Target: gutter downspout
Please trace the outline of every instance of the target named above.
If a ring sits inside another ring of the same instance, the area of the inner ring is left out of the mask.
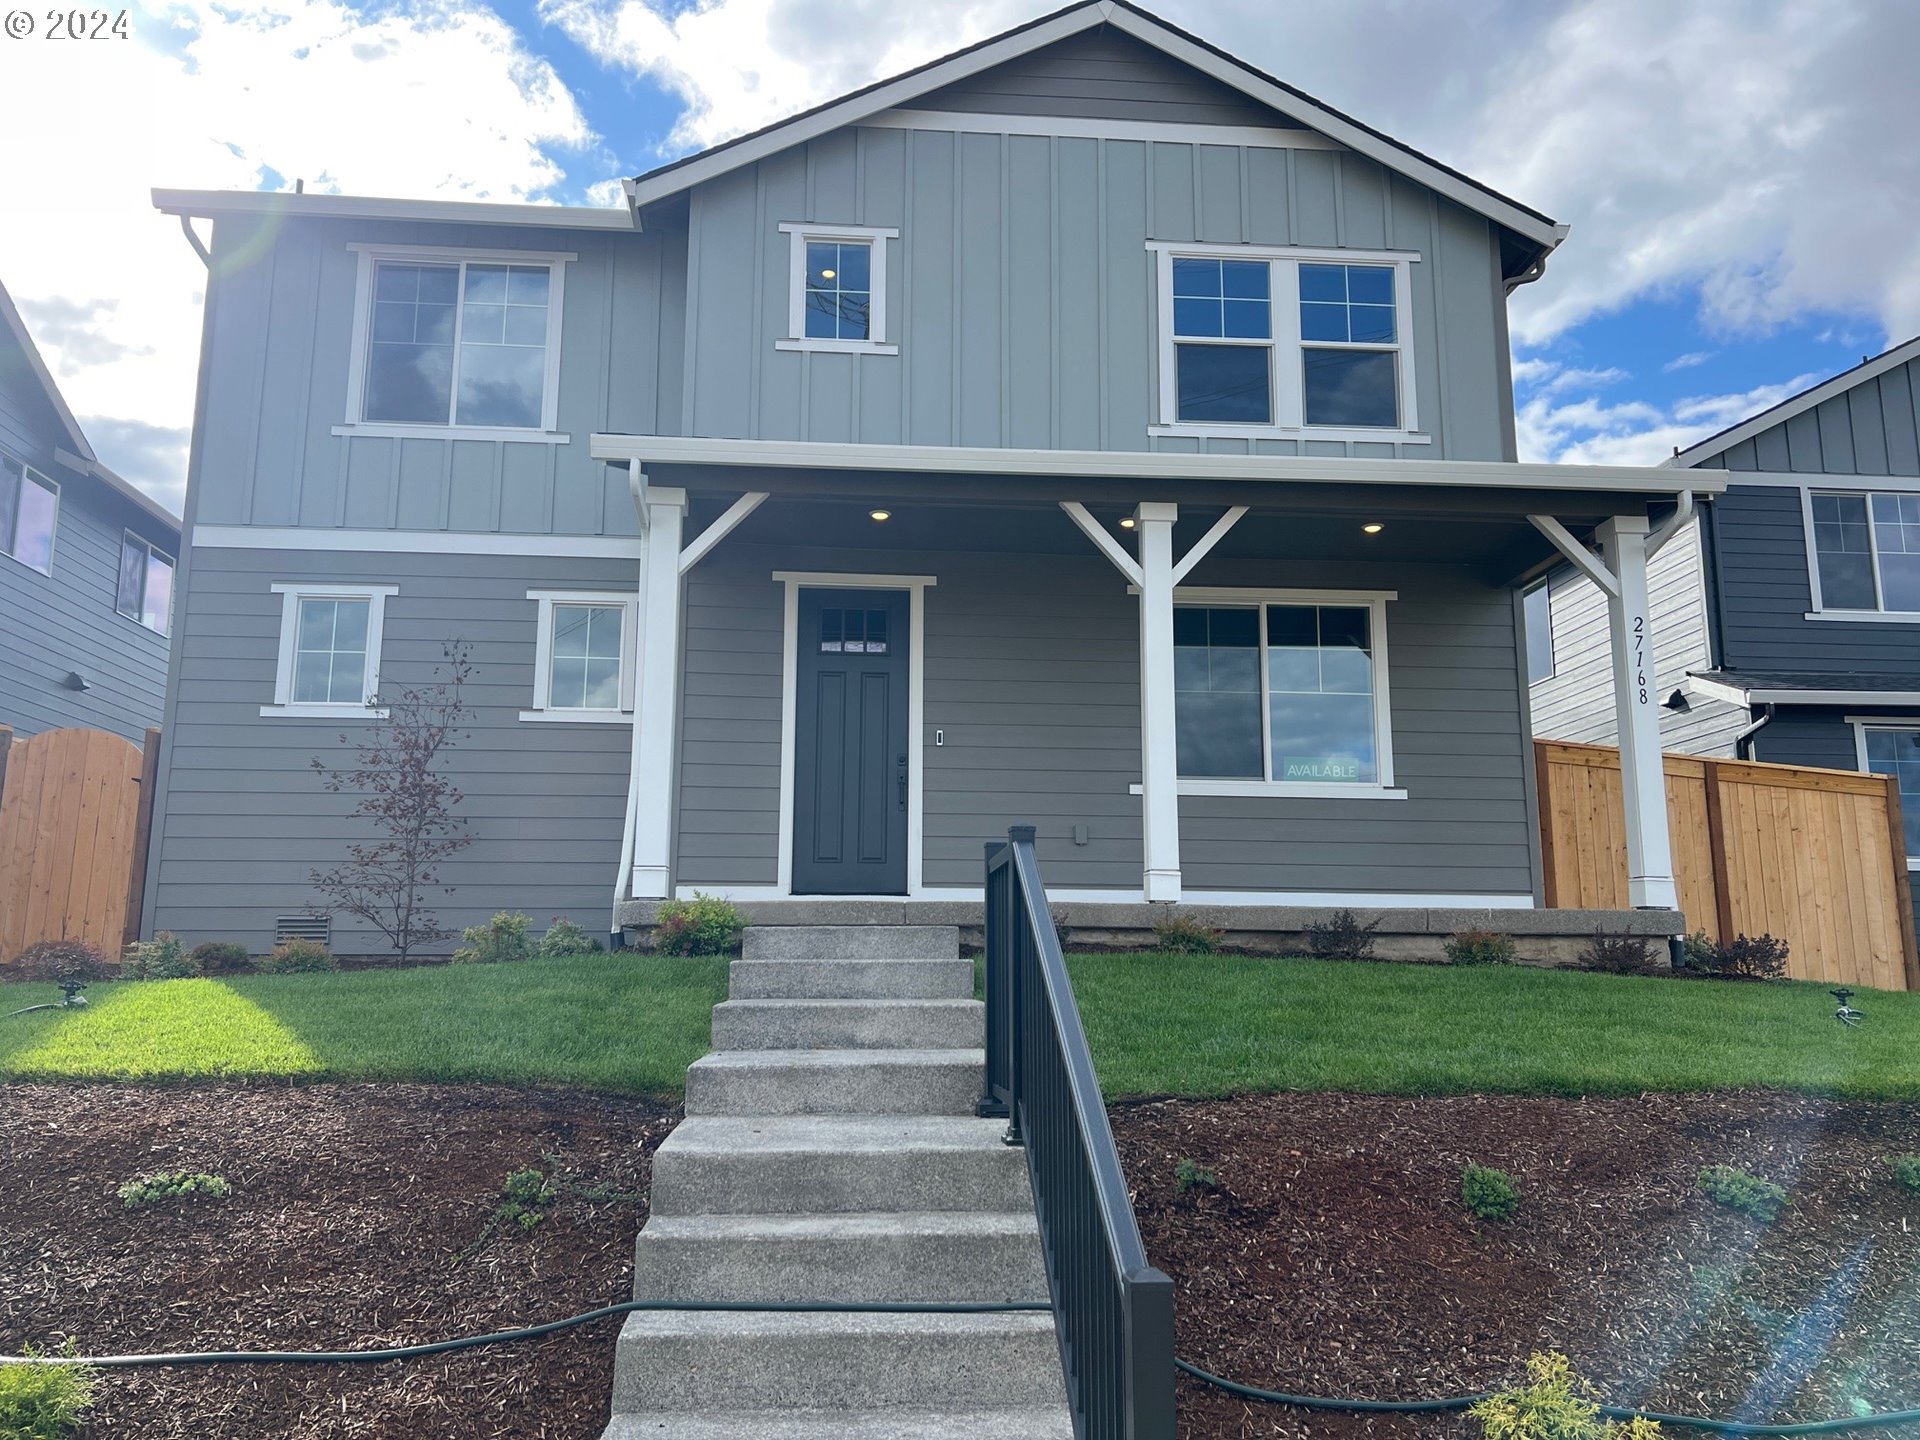
[[[642,553],[636,585],[635,642],[636,646],[635,675],[636,691],[630,753],[630,772],[619,868],[613,895],[614,908],[609,932],[617,939],[622,934],[618,919],[618,905],[629,897],[639,798],[639,691],[646,683],[645,652],[648,548],[651,526],[647,500],[648,482],[644,469],[638,460],[628,460],[628,488],[636,508]]]
[[[1759,731],[1775,718],[1777,705],[1767,702],[1763,707],[1765,713],[1740,731],[1734,738],[1735,759],[1753,760],[1753,739]]]
[[[181,229],[185,237],[206,268],[211,269],[211,259],[210,252],[192,227],[190,215],[183,213],[179,216]]]

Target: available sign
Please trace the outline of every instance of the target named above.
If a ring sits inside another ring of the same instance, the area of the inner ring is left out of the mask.
[[[1331,781],[1357,782],[1362,779],[1360,761],[1350,757],[1284,757],[1282,779],[1290,781]]]

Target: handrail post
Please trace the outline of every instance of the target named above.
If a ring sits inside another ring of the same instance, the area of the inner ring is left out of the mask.
[[[1026,1008],[1024,1001],[1027,939],[1026,926],[1017,922],[1028,906],[1021,866],[1018,862],[1022,846],[1031,853],[1037,831],[1034,825],[1015,825],[1008,828],[1008,882],[1005,892],[1008,975],[1008,1124],[1002,1143],[1016,1147],[1025,1145],[1022,1114]]]
[[[982,1094],[974,1110],[980,1118],[1003,1118],[1008,1110],[995,1090],[1004,1065],[1009,1033],[1006,1010],[1005,949],[1008,938],[1005,909],[995,903],[995,871],[1004,867],[1003,854],[1007,849],[1007,841],[996,840],[985,842],[985,886],[983,890],[983,943],[985,978],[985,1059]]]

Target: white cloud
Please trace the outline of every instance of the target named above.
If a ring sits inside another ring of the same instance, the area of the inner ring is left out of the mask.
[[[1520,460],[1594,464],[1651,465],[1803,390],[1821,377],[1811,373],[1737,393],[1684,397],[1665,407],[1633,398],[1609,405],[1595,396],[1568,401],[1560,400],[1551,375],[1524,395],[1516,416]]]
[[[363,15],[334,0],[239,3],[189,2],[137,10],[132,41],[34,45],[29,65],[18,42],[0,41],[0,133],[12,137],[0,155],[0,193],[9,197],[8,223],[0,228],[0,270],[66,397],[105,460],[177,510],[182,492],[205,273],[171,219],[152,211],[148,188],[253,188],[301,176],[310,189],[471,199],[540,199],[564,178],[554,153],[589,153],[596,138],[550,65],[530,54],[512,28],[480,5],[434,0],[405,9]]]
[[[1664,373],[1673,373],[1686,369],[1695,368],[1713,359],[1718,352],[1714,351],[1697,350],[1684,353],[1669,360],[1662,367]]]

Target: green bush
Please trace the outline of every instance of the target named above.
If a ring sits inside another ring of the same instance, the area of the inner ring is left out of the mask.
[[[85,1411],[93,1404],[97,1373],[89,1367],[34,1360],[28,1363],[0,1366],[0,1440],[63,1440],[77,1431]],[[42,1354],[29,1345],[23,1351],[32,1358]],[[70,1341],[65,1353],[74,1354],[74,1346]]]
[[[148,981],[158,981],[198,977],[201,973],[198,962],[189,954],[183,942],[170,932],[160,931],[150,940],[137,942],[127,949],[122,970],[123,978]]]
[[[1326,922],[1308,924],[1304,931],[1311,957],[1322,959],[1347,960],[1364,960],[1373,958],[1376,931],[1381,923],[1380,918],[1361,926],[1351,909],[1341,909]]]
[[[1188,1158],[1183,1158],[1177,1162],[1175,1175],[1177,1193],[1184,1194],[1195,1189],[1214,1190],[1219,1188],[1219,1181],[1214,1171]]]
[[[1504,1221],[1512,1218],[1519,1209],[1519,1194],[1516,1184],[1508,1173],[1500,1169],[1470,1164],[1463,1168],[1461,1179],[1461,1196],[1463,1204],[1476,1217],[1483,1220]]]
[[[1162,952],[1178,954],[1208,955],[1219,952],[1224,933],[1170,907],[1165,907],[1153,922],[1154,948]]]
[[[691,900],[669,900],[660,905],[656,918],[654,945],[662,953],[691,956],[731,953],[736,947],[740,933],[746,926],[745,919],[731,903],[721,898],[697,892]]]
[[[325,946],[314,940],[303,938],[293,938],[282,942],[267,956],[261,958],[256,965],[262,974],[276,975],[329,972],[337,970],[338,962]]]
[[[1731,940],[1716,944],[1710,942],[1701,934],[1686,941],[1687,967],[1715,977],[1772,980],[1784,978],[1790,950],[1788,942],[1766,934],[1754,938],[1740,933]]]
[[[601,943],[570,918],[554,917],[547,931],[534,946],[535,957],[544,959],[569,958],[594,954],[601,950]]]
[[[231,1186],[223,1177],[203,1172],[171,1171],[142,1176],[122,1184],[117,1193],[125,1208],[130,1209],[175,1200],[224,1199],[231,1193]]]
[[[1443,947],[1447,962],[1456,966],[1503,965],[1515,963],[1517,956],[1516,942],[1510,935],[1484,930],[1466,930],[1450,936]]]
[[[231,942],[208,941],[196,946],[190,955],[202,975],[244,973],[252,968],[251,955],[245,946]]]
[[[1697,1180],[1698,1188],[1718,1205],[1763,1221],[1771,1221],[1788,1202],[1786,1191],[1779,1185],[1730,1165],[1714,1165],[1701,1168]]]
[[[36,942],[21,952],[7,968],[21,979],[55,984],[74,983],[81,985],[110,978],[113,972],[111,965],[102,951],[85,940],[69,938]]]
[[[466,927],[462,935],[464,944],[453,952],[452,959],[455,963],[507,963],[524,961],[532,957],[534,951],[530,931],[530,918],[523,913],[502,911],[495,914],[485,926]]]
[[[1890,1169],[1895,1183],[1911,1192],[1920,1193],[1920,1156],[1910,1153],[1884,1157]]]
[[[1592,1386],[1573,1373],[1569,1359],[1557,1353],[1535,1354],[1527,1360],[1528,1382],[1495,1393],[1471,1407],[1467,1413],[1482,1424],[1484,1440],[1658,1440],[1664,1433],[1657,1423],[1639,1416],[1624,1422],[1602,1420],[1598,1395]]]

